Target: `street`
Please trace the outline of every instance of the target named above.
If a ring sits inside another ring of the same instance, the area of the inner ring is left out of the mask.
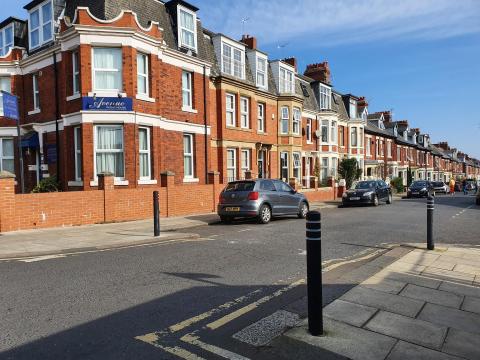
[[[181,343],[178,336],[172,335],[175,331],[205,329],[205,325],[244,305],[257,302],[253,311],[239,314],[212,326],[211,343],[224,344],[232,351],[243,352],[242,344],[231,339],[232,333],[269,314],[293,299],[304,296],[305,289],[301,280],[305,278],[305,221],[294,218],[276,219],[267,225],[259,225],[252,221],[238,221],[230,225],[218,224],[190,229],[202,237],[188,241],[95,252],[56,258],[36,262],[0,261],[0,278],[3,288],[0,294],[0,306],[2,317],[0,324],[0,359],[176,359],[183,354],[196,354],[204,358],[222,358],[208,352],[204,344],[195,344],[195,340]],[[426,242],[426,199],[404,199],[376,207],[330,208],[322,210],[323,260],[326,265],[381,249],[390,244]],[[475,197],[462,195],[448,196],[436,196],[434,224],[436,243],[480,245],[479,207],[474,205]],[[151,346],[152,338],[140,336],[170,328],[160,346]],[[246,348],[244,356],[252,356]],[[191,323],[180,323],[192,318]]]

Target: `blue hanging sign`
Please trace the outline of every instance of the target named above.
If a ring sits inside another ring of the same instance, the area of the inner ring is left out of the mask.
[[[17,96],[11,94],[3,91],[1,93],[2,95],[0,100],[2,100],[3,106],[3,115],[4,117],[18,121],[19,119],[19,113],[18,100]]]
[[[106,97],[82,97],[82,109],[88,111],[133,111],[133,103],[132,98]]]

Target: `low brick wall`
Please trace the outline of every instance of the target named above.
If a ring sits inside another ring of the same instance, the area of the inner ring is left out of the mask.
[[[6,232],[20,230],[69,226],[137,220],[151,218],[153,210],[152,199],[153,190],[159,191],[160,197],[160,212],[162,217],[202,214],[216,211],[219,195],[223,188],[219,182],[218,173],[211,173],[208,185],[191,184],[175,185],[174,176],[170,174],[162,175],[162,181],[159,185],[146,188],[128,189],[115,188],[113,176],[100,176],[98,190],[87,191],[35,194],[15,194],[14,178],[0,178],[0,232]],[[329,187],[305,191],[305,195],[309,201],[325,201],[334,200],[334,187]]]

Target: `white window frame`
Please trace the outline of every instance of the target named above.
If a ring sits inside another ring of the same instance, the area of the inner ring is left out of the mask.
[[[111,124],[105,125],[95,125],[94,128],[94,177],[96,180],[98,176],[97,169],[97,153],[123,153],[123,167],[124,165],[123,173],[124,177],[119,177],[115,176],[114,180],[121,181],[125,179],[125,140],[124,135],[125,137],[125,131],[124,126],[115,124],[115,125]],[[97,129],[98,127],[122,128],[122,149],[104,149],[98,150],[97,147],[98,143],[97,134]]]
[[[123,89],[123,55],[122,48],[116,47],[104,47],[101,46],[97,47],[93,47],[92,50],[92,88],[94,92],[111,93],[122,93]],[[115,49],[120,51],[121,60],[120,63],[121,64],[120,69],[115,69],[103,68],[95,69],[95,49]],[[106,89],[96,88],[96,72],[116,72],[120,73],[121,79],[120,83],[121,89]]]
[[[320,175],[321,181],[325,181],[328,180],[329,168],[329,158],[327,157],[323,157],[321,158]],[[324,163],[326,159],[326,166]],[[326,175],[326,176],[323,175],[327,174]]]
[[[178,31],[179,46],[181,47],[190,49],[196,52],[197,52],[197,17],[195,12],[190,10],[183,6],[179,5],[177,7]],[[189,14],[193,16],[193,20],[194,28],[193,32],[194,46],[188,45],[190,44],[185,43],[182,34],[182,30],[192,33],[192,30],[185,27],[181,24],[181,13],[182,11]]]
[[[353,119],[357,119],[358,117],[357,111],[358,113],[357,105],[357,101],[353,99],[350,99],[349,102],[349,110],[350,118]]]
[[[319,93],[320,91],[320,108],[323,110],[330,110],[331,108],[331,88],[322,84],[320,84]]]
[[[295,177],[299,182],[301,181],[302,173],[302,162],[301,153],[299,152],[294,152],[292,153],[293,171],[293,177]]]
[[[280,66],[279,69],[279,92],[282,93],[294,93],[294,76],[293,71],[290,70],[284,67]]]
[[[0,76],[0,85],[4,81],[8,82],[8,84],[3,91],[8,91],[6,92],[11,93],[11,77],[9,76]],[[0,86],[0,112],[0,116],[3,116],[4,112],[3,105],[2,93],[1,91],[3,87],[4,86]]]
[[[257,106],[257,131],[263,133],[265,132],[265,104],[261,103],[258,103]]]
[[[280,175],[282,179],[286,179],[288,182],[290,174],[289,163],[289,153],[287,152],[281,152],[280,155]],[[287,178],[283,178],[283,170],[286,169],[287,174]],[[282,161],[283,157],[285,159],[285,163],[286,164],[282,165]]]
[[[76,50],[72,52],[72,85],[73,95],[76,95],[80,93],[80,75],[79,52],[80,51]]]
[[[227,127],[235,127],[236,125],[236,95],[234,94],[227,93],[226,96],[226,124]],[[228,99],[231,99],[231,107],[228,107],[229,103]],[[229,123],[229,119],[228,114],[231,114],[231,120]]]
[[[329,141],[330,131],[329,129],[330,125],[328,120],[322,120],[320,130],[321,128],[321,141],[323,144],[327,144]],[[326,135],[326,139],[324,139],[324,134]]]
[[[82,170],[83,172],[82,156],[81,129],[80,125],[73,128],[74,132],[74,149],[75,171],[75,181],[82,181]],[[80,170],[79,168],[80,165]]]
[[[15,146],[14,139],[11,137],[0,137],[0,171],[4,171],[3,165],[3,161],[6,160],[13,160],[14,162],[15,156]],[[12,150],[13,154],[12,156],[5,156],[3,153],[3,141],[6,140],[10,140],[12,141],[13,151]],[[15,162],[14,164],[14,172],[15,170]]]
[[[380,157],[380,141],[377,137],[376,142],[376,157]]]
[[[151,165],[151,146],[150,135],[151,131],[149,127],[139,127],[139,136],[141,131],[146,131],[147,147],[147,149],[140,149],[140,140],[139,142],[139,146],[138,151],[139,149],[139,154],[147,154],[148,175],[146,176],[141,176],[140,175],[139,180],[151,180],[152,176]],[[139,165],[139,170],[141,170],[140,167]]]
[[[190,174],[186,174],[185,171],[185,165],[184,168],[184,178],[187,179],[194,179],[195,177],[195,173],[194,152],[194,141],[193,134],[184,133],[183,135],[183,139],[188,138],[189,144],[190,144],[191,152],[186,152],[185,147],[184,145],[183,151],[184,165],[185,163],[185,159],[189,159],[190,165],[191,165],[192,173]]]
[[[293,110],[292,130],[292,133],[295,135],[300,135],[301,123],[301,110],[298,108],[294,107]]]
[[[387,157],[390,158],[392,157],[392,142],[387,140]],[[427,160],[428,162],[428,157]]]
[[[249,107],[250,101],[249,103],[249,98],[245,97],[241,97],[240,100],[240,124],[242,129],[249,129],[250,125],[250,112]]]
[[[0,56],[5,56],[14,45],[14,41],[15,36],[14,31],[14,27],[12,23],[1,30],[0,31],[0,38],[1,42],[0,51]],[[11,42],[7,42],[7,30],[11,30],[12,37]]]
[[[266,88],[268,79],[267,74],[267,59],[263,57],[257,56],[256,73],[256,83],[257,87],[264,88]],[[261,69],[260,63],[264,63],[263,69]],[[263,83],[258,79],[263,78]]]
[[[182,108],[190,110],[193,109],[193,99],[192,92],[193,94],[192,81],[192,72],[183,69],[182,74]],[[184,94],[188,94],[188,104],[184,103]],[[185,76],[186,74],[187,84],[184,83]]]
[[[38,74],[33,74],[32,77],[32,83],[33,101],[34,109],[32,110],[40,110],[40,95],[38,79]]]
[[[280,129],[280,133],[283,134],[288,134],[289,132],[289,107],[287,106],[282,106],[281,109]],[[284,131],[284,125],[286,122],[286,131]]]
[[[139,52],[137,54],[137,94],[143,96],[149,97],[150,93],[150,89],[149,68],[149,55],[145,53]],[[145,81],[145,92],[140,92],[138,82],[139,78],[143,78]],[[145,73],[141,73],[139,69],[139,58],[141,58],[145,60]]]
[[[351,147],[358,147],[358,128],[356,127],[351,127],[350,130],[350,141]]]
[[[312,142],[312,119],[308,118],[307,117],[306,128],[306,142],[309,144],[313,143]]]
[[[221,41],[221,51],[222,73],[224,73],[241,79],[245,79],[245,51],[242,49],[224,41]],[[240,61],[235,59],[235,51],[240,52]],[[226,48],[229,48],[229,54],[225,53]],[[236,72],[236,68],[239,68],[240,73]]]
[[[330,142],[336,145],[337,143],[337,122],[335,121],[331,121],[330,128]]]
[[[242,149],[241,152],[241,165],[242,177],[245,178],[245,172],[251,170],[251,162],[250,149]]]
[[[226,168],[227,172],[226,173],[227,177],[227,181],[233,181],[237,180],[237,149],[233,148],[227,148],[226,164]],[[229,167],[228,161],[229,163],[229,154],[233,154],[233,165]],[[229,178],[228,176],[229,170],[233,171],[234,176]]]
[[[54,20],[54,11],[53,4],[52,0],[48,0],[44,2],[29,10],[28,32],[29,38],[29,46],[30,50],[36,49],[53,40],[54,34],[54,26],[53,28]],[[43,20],[43,9],[46,4],[50,4],[52,14],[52,18],[44,23]],[[39,22],[38,27],[33,29],[31,26],[32,24],[31,18],[32,14],[38,10]],[[43,28],[50,23],[51,31],[51,38],[44,40]],[[39,42],[36,46],[32,46],[32,41],[31,37],[31,33],[38,30],[39,36]]]
[[[366,157],[371,157],[371,137],[366,137],[365,154]]]

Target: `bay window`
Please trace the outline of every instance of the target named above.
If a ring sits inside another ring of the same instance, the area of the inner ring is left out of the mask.
[[[140,127],[139,130],[139,156],[140,178],[142,180],[151,180],[151,157],[150,134],[150,129],[146,127]]]
[[[0,171],[7,171],[13,174],[15,173],[14,164],[14,143],[13,138],[0,138]]]
[[[289,130],[289,108],[287,107],[282,107],[281,110],[281,134],[288,134]]]
[[[122,64],[122,48],[93,48],[93,77],[94,91],[111,91],[122,92],[123,87]]]
[[[281,152],[280,155],[281,176],[281,178],[286,180],[287,182],[289,178],[289,161],[288,152]]]
[[[72,82],[73,94],[78,94],[80,91],[80,81],[79,52],[75,50],[72,54]]]
[[[140,95],[149,96],[149,74],[148,54],[138,53],[137,56],[137,93]]]
[[[227,180],[228,182],[237,180],[236,156],[236,149],[227,149]]]
[[[328,87],[321,84],[320,85],[320,108],[323,110],[327,110],[331,109],[331,88]]]
[[[332,176],[336,178],[337,177],[338,169],[338,158],[332,158],[331,175]]]
[[[279,88],[280,93],[293,93],[294,87],[293,72],[284,68],[280,67],[279,75],[280,77],[280,90]]]
[[[29,39],[30,49],[34,49],[39,47],[52,40],[53,40],[53,16],[52,1],[48,1],[31,10],[28,23],[29,31]]]
[[[340,126],[339,129],[339,144],[340,146],[344,146],[345,142],[345,139],[344,126]]]
[[[301,154],[297,152],[293,152],[295,153],[292,153],[293,161],[293,177],[294,177],[299,181],[301,180],[300,176],[301,172]]]
[[[11,78],[8,76],[0,76],[0,91],[4,91],[10,93],[11,93]]]
[[[258,120],[257,128],[258,132],[264,132],[265,130],[265,105],[263,104],[258,104],[257,109],[257,122]]]
[[[329,125],[329,121],[327,120],[322,120],[321,127],[321,141],[324,143],[328,143]]]
[[[197,51],[196,41],[196,14],[183,7],[179,6],[177,15],[179,20],[178,21],[179,41],[181,47],[185,47]]]
[[[194,166],[193,139],[193,135],[191,134],[185,134],[183,135],[184,147],[183,153],[184,161],[184,178],[189,179],[195,178],[194,177]]]
[[[337,144],[337,123],[336,121],[332,121],[331,124],[331,128],[330,126],[331,131],[330,136],[330,142],[336,144]]]
[[[14,44],[14,37],[13,28],[14,30],[13,24],[12,24],[2,30],[0,30],[0,56],[2,56],[6,55],[13,46]]]
[[[371,156],[371,138],[368,137],[366,138],[365,149],[366,147],[365,154],[368,158],[369,157]]]
[[[358,142],[360,147],[363,147],[364,139],[364,129],[365,128],[361,127],[359,129],[359,140]]]
[[[232,46],[224,42],[222,44],[222,72],[239,78],[243,79],[245,71],[244,70],[244,51],[238,48]]]
[[[329,159],[324,157],[321,162],[321,174],[320,172],[321,181],[325,182],[328,178],[328,167]]]
[[[183,108],[190,109],[194,108],[193,107],[192,102],[192,73],[188,71],[182,71],[182,104]]]
[[[300,134],[300,130],[301,126],[300,127],[301,121],[301,112],[299,108],[293,108],[293,119],[292,130],[293,134],[298,135]]]
[[[234,127],[236,126],[236,122],[235,115],[236,117],[235,102],[235,95],[231,94],[226,94],[226,125],[229,126]]]
[[[307,119],[306,128],[306,139],[307,143],[311,143],[312,141],[312,119]]]
[[[95,128],[95,176],[101,173],[112,173],[117,178],[123,178],[125,173],[124,164],[124,148],[123,127],[120,125],[97,125]]]
[[[82,146],[81,131],[81,127],[79,126],[74,128],[74,149],[75,171],[75,181],[82,181]]]
[[[352,147],[356,147],[358,146],[358,142],[357,127],[352,127],[351,130],[351,145]]]
[[[250,127],[249,110],[249,99],[244,97],[241,97],[240,102],[240,120],[241,128],[247,129]]]
[[[241,152],[241,165],[242,177],[245,178],[246,174],[246,172],[250,170],[250,150],[246,149],[242,149]]]

